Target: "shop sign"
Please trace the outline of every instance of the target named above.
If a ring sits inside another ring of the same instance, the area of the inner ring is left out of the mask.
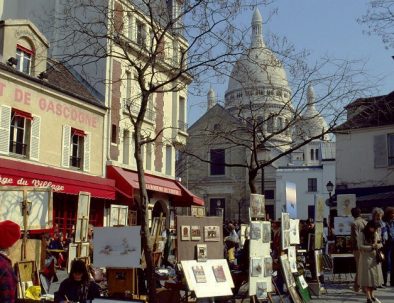
[[[57,184],[50,181],[37,179],[26,179],[22,177],[15,178],[13,177],[4,176],[0,175],[0,185],[5,186],[5,185],[14,186],[32,186],[38,188],[44,188],[51,187],[53,191],[59,192],[64,191],[64,185]]]

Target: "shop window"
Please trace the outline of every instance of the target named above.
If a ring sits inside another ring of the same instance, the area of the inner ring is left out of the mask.
[[[76,129],[72,129],[71,142],[70,166],[75,168],[82,169],[83,157],[84,139],[85,133],[82,131]]]
[[[225,173],[225,150],[223,149],[214,149],[210,150],[210,162],[211,160],[210,167],[210,175],[224,175]]]
[[[315,178],[308,178],[308,192],[317,192],[317,179]]]
[[[17,45],[16,54],[17,64],[16,68],[17,70],[30,75],[31,73],[31,68],[33,57],[33,51],[19,45]]]
[[[28,155],[28,151],[30,140],[30,136],[32,116],[30,113],[24,112],[13,108],[11,115],[10,139],[9,148],[9,152],[14,154],[18,154],[27,157]]]

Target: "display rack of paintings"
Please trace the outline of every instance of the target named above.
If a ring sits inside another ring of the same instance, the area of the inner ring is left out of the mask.
[[[354,219],[351,217],[334,217],[334,226],[335,234],[338,235],[350,235],[351,233],[351,224],[352,224]]]
[[[355,207],[356,207],[356,195],[354,194],[339,194],[341,195],[337,195],[337,212],[338,216],[346,216],[351,217],[351,209]]]

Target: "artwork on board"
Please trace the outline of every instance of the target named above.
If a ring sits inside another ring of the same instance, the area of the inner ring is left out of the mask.
[[[266,256],[268,257],[264,257],[264,275],[265,277],[269,277],[272,276],[273,270],[273,261],[271,256]]]
[[[337,215],[340,216],[346,216],[351,217],[351,209],[355,207],[356,207],[356,195],[354,194],[339,194],[341,195],[337,195]]]
[[[250,194],[250,216],[251,218],[255,218],[264,219],[265,217],[265,200],[264,195],[256,194]]]
[[[351,242],[351,237],[349,236],[335,236],[335,253],[349,253],[352,251]]]
[[[315,250],[314,253],[315,264],[316,272],[316,276],[321,276],[323,273],[323,257],[322,250]]]
[[[338,235],[350,235],[351,233],[351,224],[352,224],[354,220],[353,217],[334,217],[334,226],[335,234]]]
[[[297,218],[297,210],[296,191],[296,184],[292,182],[286,182],[285,186],[286,198],[286,211],[289,215],[290,218]]]
[[[288,213],[282,213],[281,216],[281,231],[291,230],[290,229],[290,218]]]
[[[303,289],[309,288],[308,287],[308,285],[306,281],[304,276],[302,275],[300,275],[299,278],[300,284],[302,288]]]
[[[324,216],[325,204],[325,200],[324,196],[318,195],[316,195],[315,198],[315,222],[323,222]]]
[[[284,275],[285,281],[288,288],[296,285],[295,282],[293,275],[291,271],[290,264],[287,255],[281,255],[280,258],[282,267],[282,271]]]
[[[197,261],[200,262],[205,262],[207,259],[207,245],[205,244],[197,244],[196,248],[197,250]]]
[[[281,233],[282,237],[282,249],[287,249],[290,245],[290,230],[286,230]]]
[[[93,246],[94,250],[94,265],[102,267],[127,268],[140,268],[141,250],[140,226],[130,226],[128,227],[95,227],[94,230]]]
[[[290,219],[290,244],[300,244],[299,226],[299,219]]]
[[[184,241],[189,240],[191,239],[190,234],[190,226],[186,225],[182,225],[181,228],[181,240]]]
[[[250,239],[255,240],[260,240],[261,238],[261,223],[259,222],[251,222],[250,225]]]
[[[316,222],[315,225],[315,230],[314,245],[314,249],[321,249],[323,245],[323,223],[321,222]]]
[[[298,272],[297,267],[296,249],[296,247],[294,246],[289,246],[288,249],[288,258],[290,265],[291,272],[294,273]]]
[[[191,240],[197,241],[201,240],[201,231],[200,226],[191,226]]]
[[[220,283],[222,282],[226,282],[226,279],[223,267],[222,265],[214,265],[216,266],[212,266],[212,268],[216,281],[216,282]]]
[[[196,283],[206,283],[207,281],[203,266],[195,265],[197,266],[192,266],[192,270],[196,281]]]
[[[246,233],[250,233],[249,232],[248,224],[241,224],[240,235],[240,240],[242,248],[245,242],[246,238],[249,238],[249,234]]]
[[[271,239],[271,223],[269,222],[262,222],[262,242],[265,243],[270,243]]]
[[[257,277],[261,276],[263,268],[262,261],[262,259],[260,258],[252,258],[251,261],[251,276],[253,277]]]
[[[191,206],[191,215],[197,217],[204,217],[205,215],[205,207],[203,206]]]
[[[219,226],[205,226],[204,229],[204,240],[207,241],[216,241],[214,242],[220,241],[220,230]]]
[[[257,299],[266,299],[267,297],[267,282],[256,282],[256,295]]]

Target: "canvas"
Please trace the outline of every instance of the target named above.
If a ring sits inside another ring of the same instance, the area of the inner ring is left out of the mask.
[[[256,282],[256,295],[257,299],[266,299],[267,297],[267,282]]]
[[[221,282],[226,282],[226,279],[223,267],[222,265],[214,265],[216,266],[212,266],[212,268],[216,281],[220,283]]]
[[[354,219],[353,217],[334,217],[334,226],[335,234],[338,235],[350,235],[351,233],[351,224],[353,223]]]
[[[93,238],[94,256],[94,265],[101,267],[126,268],[140,268],[141,248],[140,226],[130,226],[128,227],[94,227],[94,233],[95,237]]]
[[[203,266],[199,266],[197,265],[198,266],[193,266],[192,269],[195,279],[196,283],[206,283],[207,281],[204,270]]]
[[[271,239],[271,223],[269,222],[262,222],[262,242],[265,243],[270,243]]]
[[[90,243],[88,242],[84,243],[81,243],[81,250],[80,257],[89,257],[89,249]]]
[[[321,222],[316,222],[315,225],[315,231],[314,248],[317,249],[321,249],[323,245],[323,223]]]
[[[197,261],[200,262],[205,262],[207,259],[207,245],[205,244],[197,244],[196,248],[197,250]]]
[[[260,240],[261,238],[261,223],[259,222],[251,222],[250,225],[250,239],[255,240]]]
[[[219,241],[220,239],[220,230],[219,226],[205,226],[204,229],[204,240],[207,241]]]
[[[300,244],[299,226],[299,219],[290,219],[290,244]]]
[[[356,207],[356,195],[354,194],[340,194],[342,195],[337,195],[337,211],[338,211],[337,215],[340,216],[346,216],[351,217],[351,209],[355,207]]]
[[[128,212],[128,206],[118,205],[111,205],[110,210],[110,219],[109,226],[127,226]]]
[[[290,245],[290,230],[286,230],[281,233],[282,241],[282,249],[287,249]]]
[[[190,226],[184,225],[182,225],[181,228],[181,240],[184,241],[189,240],[191,239],[190,232]]]
[[[265,217],[265,202],[264,195],[256,194],[250,194],[250,216],[251,218],[255,218],[264,219]]]
[[[251,276],[253,277],[257,277],[261,276],[263,270],[262,259],[260,258],[252,258],[251,261]]]
[[[269,257],[264,257],[264,276],[267,277],[271,277],[273,273],[273,262],[272,257],[268,256]]]
[[[325,197],[320,195],[316,195],[315,198],[315,222],[322,222],[324,218],[325,202]]]
[[[88,217],[82,217],[77,219],[75,231],[75,237],[74,241],[77,243],[82,242],[86,242],[88,239],[88,229],[89,221]]]
[[[191,240],[195,240],[197,241],[201,240],[201,231],[200,226],[191,226]]]
[[[283,231],[290,230],[290,218],[288,213],[282,213],[281,216],[281,230]]]
[[[70,243],[69,245],[68,254],[68,264],[67,269],[68,273],[70,272],[71,268],[71,262],[75,259],[77,258],[77,251],[78,245],[74,243]]]

